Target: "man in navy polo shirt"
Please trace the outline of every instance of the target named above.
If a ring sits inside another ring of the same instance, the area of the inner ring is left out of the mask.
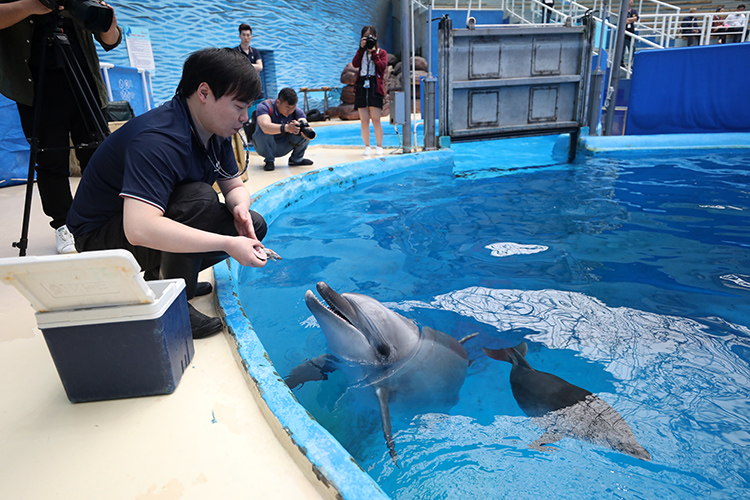
[[[281,90],[275,102],[269,99],[260,103],[256,109],[257,123],[252,139],[256,152],[265,159],[264,171],[273,171],[275,167],[275,158],[291,153],[288,163],[289,166],[308,166],[313,164],[312,160],[303,158],[308,145],[315,135],[310,127],[311,136],[306,135],[301,129],[300,125],[308,126],[305,113],[297,106],[298,98],[296,93],[293,89],[286,87]]]
[[[252,33],[252,29],[249,24],[243,23],[239,25],[239,31],[240,45],[239,45],[233,49],[245,55],[252,64],[259,74],[263,69],[263,63],[260,52],[257,48],[250,46],[253,37]],[[262,89],[261,88],[260,100],[264,97]]]
[[[241,180],[230,139],[248,119],[248,107],[260,93],[260,82],[256,71],[245,56],[231,49],[209,48],[192,53],[186,61],[176,95],[171,101],[131,120],[107,138],[96,151],[82,177],[67,219],[68,228],[74,233],[77,251],[123,248],[133,253],[147,279],[184,278],[188,300],[211,291],[209,283],[198,283],[198,272],[230,256],[245,266],[263,267],[267,257],[261,241],[266,233],[266,223],[261,215],[250,210],[251,201],[249,192]],[[189,305],[190,319],[194,338],[201,338],[221,330],[221,320],[203,315]],[[226,202],[221,203],[212,185],[218,183]]]

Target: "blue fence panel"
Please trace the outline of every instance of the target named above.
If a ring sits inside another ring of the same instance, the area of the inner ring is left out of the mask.
[[[750,78],[750,43],[736,43],[732,44],[638,51],[635,55],[626,126],[626,135],[740,132],[750,132],[750,101],[747,97],[747,85]]]
[[[102,65],[102,73],[111,95],[109,96],[111,101],[128,101],[131,105],[136,116],[140,115],[147,111],[152,107],[153,99],[151,91],[150,78],[148,72],[142,71],[132,67],[107,65]]]

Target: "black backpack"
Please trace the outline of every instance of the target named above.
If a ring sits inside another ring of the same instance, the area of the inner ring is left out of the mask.
[[[257,121],[257,105],[255,110],[253,111],[248,122],[243,125],[243,129],[245,133],[247,141],[252,141],[252,137],[256,129]]]
[[[254,110],[248,122],[243,125],[243,129],[247,140],[251,141],[256,128],[257,115],[255,110]]]

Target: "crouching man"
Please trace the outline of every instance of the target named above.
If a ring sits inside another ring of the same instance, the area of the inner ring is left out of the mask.
[[[262,102],[256,107],[256,128],[252,138],[256,152],[264,158],[264,171],[271,171],[275,170],[275,158],[291,153],[288,163],[289,166],[308,166],[313,164],[312,160],[304,158],[304,154],[310,142],[316,134],[307,122],[305,113],[297,106],[298,98],[296,92],[289,87],[281,89],[275,102],[269,99]]]
[[[257,72],[245,56],[231,49],[210,48],[194,52],[185,62],[175,98],[165,104],[131,120],[107,138],[97,149],[82,177],[67,219],[68,228],[74,233],[77,251],[88,251],[119,248],[128,249],[139,263],[146,279],[184,278],[188,299],[211,292],[210,283],[198,283],[198,272],[230,256],[244,266],[263,267],[267,261],[262,241],[266,233],[266,222],[260,214],[250,210],[250,193],[241,181],[230,138],[248,119],[248,108],[260,93],[261,85]],[[222,320],[204,315],[188,304],[193,338],[201,338],[222,330]],[[218,183],[225,201],[221,202],[211,185]]]

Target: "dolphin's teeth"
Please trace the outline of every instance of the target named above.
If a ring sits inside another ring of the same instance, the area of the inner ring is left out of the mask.
[[[335,309],[331,306],[327,304],[326,305],[327,309],[338,317],[350,324],[352,323],[336,309]]]

